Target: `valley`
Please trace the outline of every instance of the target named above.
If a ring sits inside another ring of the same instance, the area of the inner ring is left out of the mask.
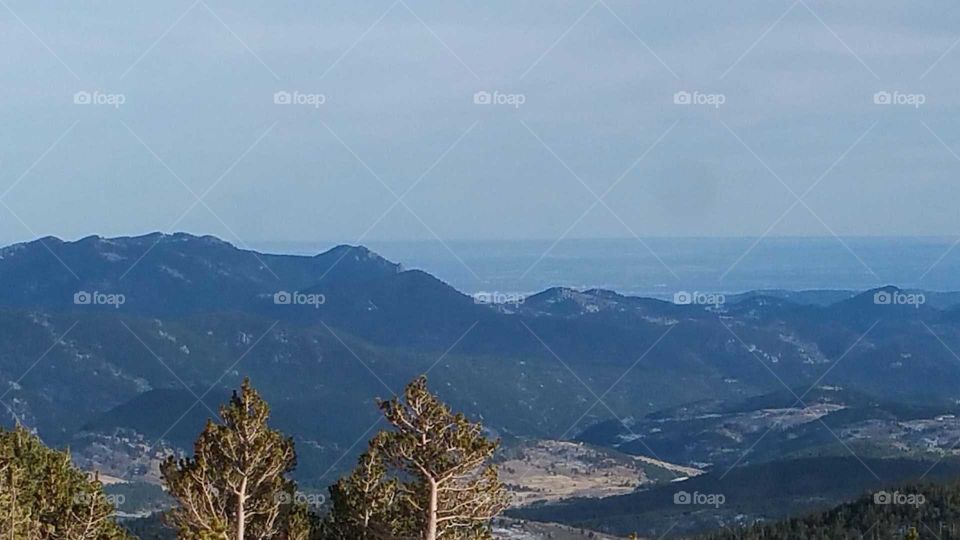
[[[587,497],[594,498],[625,494],[660,483],[669,482],[681,476],[666,464],[659,465],[610,450],[581,443],[549,440],[521,442],[516,446],[502,450],[497,461],[500,477],[510,491],[512,507],[522,507],[537,503],[552,502],[573,497]]]

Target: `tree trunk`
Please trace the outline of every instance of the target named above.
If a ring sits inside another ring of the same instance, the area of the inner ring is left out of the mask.
[[[236,528],[237,540],[245,540],[245,522],[246,518],[245,513],[245,505],[247,481],[245,476],[242,481],[238,495],[236,518]]]
[[[17,494],[17,487],[13,470],[11,466],[10,472],[11,482],[11,504],[9,512],[10,526],[10,540],[16,540],[16,516],[17,502],[16,498]]]
[[[437,540],[437,519],[438,497],[438,487],[435,481],[431,479],[429,482],[429,502],[427,520],[424,540]]]

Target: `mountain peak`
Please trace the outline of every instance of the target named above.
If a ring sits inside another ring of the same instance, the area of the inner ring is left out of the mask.
[[[923,292],[915,290],[905,289],[892,285],[888,285],[865,291],[835,305],[835,309],[848,316],[872,318],[881,318],[892,317],[896,318],[913,317],[919,312],[927,310],[930,306],[925,306],[927,299]]]
[[[215,245],[220,245],[232,247],[236,247],[235,245],[214,235],[197,235],[181,231],[170,233],[158,231],[148,233],[137,236],[126,236],[106,238],[98,236],[88,238],[97,238],[100,242],[113,243],[131,241],[144,241],[151,244],[158,243],[170,243],[179,242],[183,243],[192,242],[196,242]]]
[[[383,258],[366,247],[361,245],[340,244],[318,255],[332,254],[345,256],[352,255],[359,260],[363,258]]]
[[[854,296],[850,300],[856,303],[871,303],[881,305],[885,303],[884,298],[907,294],[909,291],[894,285],[887,285],[867,290]]]
[[[355,245],[341,244],[314,256],[314,260],[325,260],[330,261],[330,271],[337,273],[354,273],[359,272],[363,273],[370,272],[379,275],[385,272],[389,274],[402,272],[401,264],[390,261],[373,251],[362,245]]]

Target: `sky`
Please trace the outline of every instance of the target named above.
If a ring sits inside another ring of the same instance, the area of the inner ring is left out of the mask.
[[[610,0],[442,2],[411,0],[317,1],[170,0],[165,2],[0,0],[0,242],[21,241],[48,234],[68,238],[182,231],[216,235],[237,243],[325,240],[354,243],[393,240],[613,238],[676,236],[956,236],[960,195],[960,133],[956,121],[960,91],[960,6],[953,2],[766,0],[667,2]]]

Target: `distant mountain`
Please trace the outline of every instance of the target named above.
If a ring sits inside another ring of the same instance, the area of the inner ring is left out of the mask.
[[[330,287],[379,279],[397,275],[400,266],[385,260],[363,247],[340,246],[313,257],[262,254],[240,249],[212,236],[199,237],[183,233],[170,235],[154,233],[137,237],[104,238],[92,236],[71,243],[48,237],[0,249],[0,281],[17,286],[0,289],[0,305],[15,307],[42,307],[54,309],[75,309],[74,296],[78,291],[124,294],[124,312],[151,315],[182,315],[191,313],[230,310],[249,311],[260,307],[278,291],[297,291],[322,283]],[[90,304],[83,308],[109,310],[113,306]]]
[[[777,298],[801,305],[827,306],[838,303],[856,296],[861,291],[839,290],[792,290],[769,289],[752,291],[728,296],[727,303],[734,303],[760,296],[770,298]],[[925,305],[942,310],[947,310],[960,306],[960,292],[950,292],[911,290],[906,292],[924,294]]]
[[[855,295],[857,291],[839,290],[806,290],[798,291],[775,289],[766,289],[747,292],[730,296],[728,302],[739,302],[757,297],[779,298],[796,304],[826,306],[845,300]]]

